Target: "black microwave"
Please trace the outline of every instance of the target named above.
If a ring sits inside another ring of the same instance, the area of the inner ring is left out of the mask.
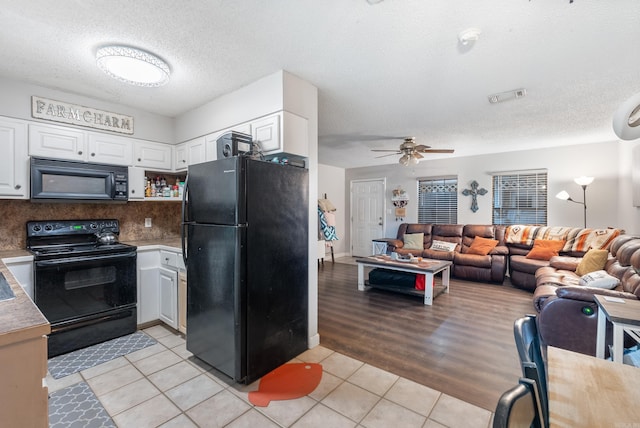
[[[30,162],[31,172],[31,201],[81,201],[96,202],[105,201],[126,202],[128,198],[128,168],[124,166],[98,164],[32,157]]]

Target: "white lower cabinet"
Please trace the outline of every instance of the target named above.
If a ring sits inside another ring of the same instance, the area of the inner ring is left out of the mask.
[[[168,269],[161,266],[159,270],[160,294],[159,319],[172,328],[178,329],[178,272],[172,269]]]
[[[138,247],[138,325],[159,320],[178,331],[179,327],[178,294],[179,282],[179,272],[185,272],[180,250],[171,251],[165,248],[160,249],[156,245],[146,248]]]

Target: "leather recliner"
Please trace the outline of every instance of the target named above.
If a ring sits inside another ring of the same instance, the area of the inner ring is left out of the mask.
[[[640,276],[637,272],[640,268],[640,237],[621,235],[614,239],[609,247],[610,257],[605,267],[606,272],[620,279],[620,285],[613,290],[586,287],[578,285],[580,277],[573,271],[580,259],[572,261],[566,257],[555,257],[551,259],[551,265],[539,269],[536,274],[537,286],[533,295],[534,306],[538,312],[538,329],[544,344],[558,347],[581,353],[595,356],[596,346],[598,308],[593,296],[597,294],[635,300],[640,298]],[[606,341],[607,345],[612,342],[611,324],[608,323]]]

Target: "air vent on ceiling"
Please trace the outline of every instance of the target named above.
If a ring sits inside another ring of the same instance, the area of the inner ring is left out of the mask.
[[[525,88],[517,89],[500,93],[489,95],[488,98],[489,102],[493,104],[505,101],[512,99],[517,99],[526,96],[527,92]]]

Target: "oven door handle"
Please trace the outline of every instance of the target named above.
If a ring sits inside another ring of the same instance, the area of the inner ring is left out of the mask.
[[[81,262],[92,261],[103,261],[120,259],[131,258],[135,258],[137,255],[135,251],[130,253],[123,253],[111,255],[107,255],[88,257],[84,257],[64,258],[60,259],[48,260],[35,261],[35,266],[38,267],[56,266],[66,264],[72,264]]]

